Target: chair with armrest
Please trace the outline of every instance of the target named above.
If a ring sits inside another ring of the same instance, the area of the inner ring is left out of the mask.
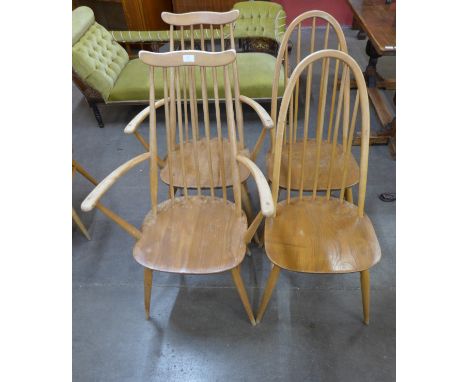
[[[245,255],[246,245],[253,237],[256,227],[248,224],[241,206],[241,180],[246,170],[251,173],[258,187],[262,214],[267,217],[274,214],[273,202],[267,181],[256,165],[239,151],[232,91],[229,74],[236,57],[235,50],[220,52],[205,52],[187,50],[167,53],[140,52],[141,61],[149,68],[149,90],[150,128],[149,151],[137,156],[115,170],[98,185],[82,203],[82,210],[88,211],[96,207],[136,239],[133,253],[135,260],[144,267],[145,309],[147,319],[149,315],[153,271],[170,272],[184,274],[208,274],[230,271],[250,321],[255,326],[255,321],[240,273],[240,265]],[[141,231],[101,204],[100,200],[108,189],[124,174],[137,165],[149,160],[151,209],[144,220]],[[218,96],[218,83],[208,83],[203,75],[201,83],[204,121],[209,120],[209,106],[216,111],[216,127],[211,131],[205,124],[205,130],[198,131],[197,99],[193,87],[194,72],[213,70],[221,72],[224,84],[224,102],[216,97],[213,104],[208,103],[208,89]],[[166,141],[169,190],[168,200],[158,202],[159,165],[158,160],[162,138]],[[156,129],[157,119],[154,82],[156,70],[162,71],[163,85],[163,123],[165,129]],[[202,167],[208,167],[209,180],[208,195],[202,194],[201,177]],[[211,142],[213,136],[214,144],[208,146],[208,163],[201,160],[198,149],[202,142]],[[197,191],[190,191],[188,187],[188,175],[190,167],[195,167]],[[228,201],[226,192],[227,184],[226,179],[232,179],[234,202]],[[184,75],[192,86],[188,90],[190,94],[187,103],[183,97],[183,87]],[[179,178],[182,182],[183,196],[176,197],[173,189]],[[220,173],[216,175],[214,168],[218,160],[227,162],[220,167]],[[226,113],[224,118],[218,110],[224,104]],[[222,196],[216,196],[216,187],[222,188]],[[178,163],[182,173],[176,173]]]
[[[197,40],[202,51],[222,51],[234,45],[234,23],[240,14],[236,9],[225,13],[207,12],[193,12],[184,14],[162,13],[162,19],[170,26],[169,37],[170,50],[183,49],[195,49]],[[187,99],[192,94],[196,99],[211,100],[218,104],[218,99],[224,92],[224,81],[220,68],[217,72],[214,68],[201,69],[193,73],[192,81],[188,80],[187,70],[183,69],[182,85],[182,98],[184,107],[187,107]],[[238,135],[238,148],[246,157],[250,157],[249,150],[244,141],[244,129],[242,104],[246,105],[256,112],[262,123],[263,128],[267,129],[273,127],[273,122],[264,108],[254,100],[241,93],[238,67],[239,63],[234,61],[229,72],[230,82],[234,91],[233,97],[235,108],[235,117]],[[191,137],[191,143],[186,145],[185,155],[194,155],[196,140],[198,145],[197,154],[202,162],[215,164],[213,168],[216,188],[220,186],[223,159],[218,157],[222,153],[215,150],[211,153],[211,148],[217,146],[217,139],[211,139],[209,144],[205,139],[200,141],[198,127]],[[210,188],[210,169],[206,166],[201,167],[200,174],[195,174],[196,166],[191,166],[186,175],[188,180],[187,187],[193,189],[198,187],[198,181],[202,188]],[[241,165],[241,186],[243,206],[250,222],[253,218],[253,212],[247,186],[247,178],[250,174]],[[146,108],[134,118],[124,131],[128,134],[134,134],[147,150],[149,146],[139,133],[138,128],[141,123],[148,115],[150,109]],[[173,170],[175,175],[174,186],[178,189],[183,189],[182,176],[181,156],[177,152]],[[203,95],[203,88],[197,92],[197,83],[202,84],[205,82],[211,84],[216,84],[217,92],[207,89],[207,93]],[[169,185],[168,173],[168,163],[163,158],[162,162],[161,179]],[[155,108],[164,106],[164,102],[160,100],[156,102]],[[232,179],[228,177],[226,183],[228,187],[232,186]],[[163,72],[157,71],[154,76],[161,78]],[[254,55],[253,53],[236,54],[240,56]],[[209,128],[210,121],[205,119],[204,124]],[[203,103],[204,110],[209,107]],[[215,40],[215,36],[220,36],[219,40]],[[211,160],[211,155],[215,160]]]
[[[147,76],[147,67],[138,59],[130,59],[128,52],[115,40],[119,33],[111,33],[94,21],[94,15],[91,9],[87,7],[78,7],[73,12],[72,50],[73,80],[84,95],[88,103],[93,110],[100,127],[104,126],[97,104],[146,104],[148,100],[149,84]],[[270,100],[275,67],[275,57],[270,54],[258,52],[238,53],[237,60],[241,94],[256,100]],[[157,99],[163,98],[162,78],[158,77],[159,70],[156,74],[155,89]],[[153,38],[150,32],[142,32],[138,34],[147,42]],[[201,93],[201,83],[197,77],[196,87],[197,95]],[[239,15],[238,9],[226,13]],[[219,40],[221,36],[214,34],[214,39]],[[280,85],[278,92],[282,92],[284,86]],[[181,38],[175,34],[174,39]],[[200,38],[195,34],[194,39]],[[156,35],[155,39],[162,36]],[[207,33],[206,37],[211,38]]]

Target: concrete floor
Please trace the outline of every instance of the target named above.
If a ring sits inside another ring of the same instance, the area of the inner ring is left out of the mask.
[[[230,275],[189,276],[155,273],[150,321],[145,320],[143,304],[143,270],[131,255],[133,240],[99,212],[84,213],[78,210],[80,203],[93,187],[77,174],[73,184],[73,204],[89,228],[92,240],[87,240],[73,227],[73,377],[74,381],[275,381],[391,381],[395,379],[395,203],[383,203],[377,198],[380,192],[395,191],[395,165],[386,146],[374,146],[370,149],[366,210],[374,224],[382,250],[382,261],[371,270],[371,324],[363,326],[359,274],[337,275],[310,275],[287,272],[282,273],[262,323],[254,328],[248,322]],[[81,93],[73,86],[73,157],[100,180],[116,167],[142,151],[140,144],[133,138],[123,134],[123,127],[142,107],[102,107],[102,113],[106,128],[99,129]],[[128,173],[105,197],[105,204],[139,227],[150,206],[148,168],[144,165]],[[252,246],[252,256],[243,261],[242,272],[253,307],[256,312],[270,267],[264,251]],[[351,54],[364,69],[367,61],[364,51],[365,42],[356,40],[356,31],[345,30]],[[257,117],[245,109],[247,143],[255,141],[260,128]],[[383,74],[394,74],[395,59],[383,59],[379,66]],[[257,211],[259,206],[254,184],[248,181]],[[378,129],[378,123],[372,114],[372,129]],[[162,187],[161,197],[166,198],[168,188]],[[260,166],[265,168],[262,155]]]

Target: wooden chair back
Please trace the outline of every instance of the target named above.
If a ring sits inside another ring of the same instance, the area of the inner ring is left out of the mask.
[[[163,21],[170,25],[169,39],[170,47],[170,51],[187,49],[216,52],[217,51],[224,51],[228,49],[235,49],[234,31],[235,23],[241,13],[237,10],[232,10],[227,12],[215,12],[203,11],[178,14],[167,12],[161,14]],[[234,62],[231,70],[232,85],[234,89],[235,117],[238,132],[239,148],[244,149],[244,140],[243,117],[241,104],[239,99],[240,95],[240,87],[237,66],[237,62]],[[185,93],[185,76],[184,74],[183,89]],[[213,81],[218,81],[214,76],[212,71]]]
[[[154,84],[155,80],[155,68],[162,71],[164,91],[164,119],[166,128],[167,158],[169,181],[170,198],[173,202],[175,197],[173,175],[173,166],[176,161],[175,154],[177,148],[182,169],[184,187],[183,192],[184,197],[188,199],[188,181],[186,175],[189,167],[195,166],[197,195],[202,195],[202,188],[200,184],[200,166],[208,166],[210,177],[210,185],[209,190],[211,197],[215,199],[215,185],[212,159],[216,155],[211,150],[219,150],[220,155],[216,156],[221,161],[225,159],[224,150],[230,150],[231,163],[225,166],[230,166],[236,210],[241,215],[241,194],[239,172],[239,167],[236,158],[238,152],[231,85],[228,71],[235,64],[236,54],[234,50],[230,50],[222,52],[204,52],[192,50],[186,50],[165,53],[156,53],[145,51],[140,51],[139,56],[142,61],[149,66],[150,92],[150,140],[149,144],[150,158],[150,189],[152,208],[155,214],[158,203],[158,149],[156,129],[157,122],[156,117]],[[204,139],[208,142],[212,140],[210,124],[210,106],[215,108],[216,122],[216,134],[217,146],[207,145],[209,158],[208,163],[202,163],[198,157],[197,147]],[[206,80],[206,70],[213,70],[215,79],[219,68],[223,72],[225,108],[227,121],[221,121],[220,104],[217,81],[209,85]],[[203,111],[204,133],[199,127],[195,86],[195,70],[201,70],[201,80]],[[226,179],[224,162],[220,165],[223,199],[226,200]],[[193,158],[184,156],[184,146],[189,143],[193,145]],[[211,86],[215,99],[214,105],[208,103],[208,90]],[[223,135],[223,125],[227,132],[227,145]],[[187,88],[183,87],[184,76],[187,77]],[[188,101],[183,93],[185,89],[188,93]],[[191,125],[191,137],[188,131]]]
[[[308,173],[313,175],[312,199],[316,199],[319,172],[319,168],[321,160],[321,148],[326,146],[330,153],[327,175],[326,199],[330,199],[332,190],[331,183],[332,177],[341,176],[341,186],[339,190],[339,198],[343,201],[347,176],[347,165],[352,146],[353,140],[359,120],[361,134],[359,187],[358,206],[359,214],[363,217],[366,186],[368,158],[370,121],[367,89],[361,69],[354,59],[344,52],[336,50],[322,50],[309,55],[298,64],[291,75],[283,96],[278,116],[277,130],[273,150],[274,154],[272,188],[273,200],[278,203],[280,171],[287,169],[287,203],[291,198],[291,169],[293,160],[301,161],[298,197],[302,200],[304,193],[304,175]],[[321,64],[322,68],[319,78],[320,93],[317,102],[313,103],[310,111],[310,104],[306,104],[305,116],[302,128],[302,137],[299,127],[293,123],[295,109],[291,101],[295,95],[300,82],[300,77],[305,72],[309,73],[311,67],[315,64]],[[339,73],[340,83],[337,97],[334,89],[331,98],[329,94],[329,68],[334,65]],[[305,168],[307,149],[307,141],[315,139],[315,160],[311,162],[314,168]],[[287,165],[281,166],[282,154],[283,149],[292,154],[292,147],[300,138],[302,147],[295,156],[287,155]],[[356,81],[357,90],[353,96],[350,89],[350,82],[352,78]],[[338,155],[337,149],[341,140],[343,155]],[[315,125],[315,129],[309,127],[309,119],[316,119],[311,125]],[[335,105],[327,110],[326,104],[331,102]],[[332,123],[326,124],[326,116]],[[335,162],[341,157],[340,163]]]
[[[284,69],[284,86],[286,89],[290,74],[303,58],[316,51],[327,49],[334,49],[348,52],[346,40],[340,25],[336,19],[328,13],[317,10],[313,10],[304,13],[295,18],[288,27],[283,37],[278,53],[275,68],[275,75],[273,83],[272,94],[271,117],[276,121],[277,106],[278,98],[278,83],[280,79],[280,74],[282,65]],[[323,42],[316,41],[317,23],[325,24],[325,30]],[[303,25],[306,23],[311,23],[310,38],[307,39],[303,37]],[[306,87],[313,89],[312,77],[313,65],[307,73]],[[299,87],[294,95],[295,115],[297,115],[299,91]],[[296,33],[296,42],[290,47],[291,36]],[[334,89],[337,85],[337,79],[334,77]],[[331,43],[331,40],[336,40],[336,44]],[[306,105],[310,99],[306,99]],[[307,92],[310,96],[310,92]]]

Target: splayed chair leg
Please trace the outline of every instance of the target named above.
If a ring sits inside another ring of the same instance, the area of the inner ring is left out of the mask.
[[[277,265],[273,265],[273,267],[269,276],[266,286],[257,315],[256,322],[259,323],[262,319],[271,297],[273,291],[278,279],[280,273],[280,269]]]
[[[361,289],[362,297],[363,312],[364,324],[369,325],[370,303],[370,274],[369,270],[365,270],[360,272]]]
[[[256,323],[253,313],[243,281],[240,272],[240,265],[231,270],[231,273],[238,292],[245,310],[250,321],[254,327]]]
[[[150,307],[151,296],[152,286],[153,274],[153,270],[152,270],[148,268],[144,268],[144,301],[146,317],[147,321],[149,319]]]

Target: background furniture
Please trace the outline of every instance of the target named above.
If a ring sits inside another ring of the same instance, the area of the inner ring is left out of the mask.
[[[89,6],[93,11],[97,22],[107,29],[128,30],[141,30],[139,31],[165,29],[165,25],[160,16],[162,11],[173,11],[172,0],[73,0],[73,9],[77,8],[80,6]]]
[[[165,53],[140,52],[140,59],[150,67],[150,81],[150,138],[149,151],[134,158],[118,168],[100,183],[82,204],[82,210],[88,211],[96,207],[134,237],[136,241],[133,252],[135,260],[144,267],[145,309],[147,319],[149,315],[153,270],[185,274],[210,274],[230,270],[250,322],[255,326],[255,321],[240,273],[240,265],[245,255],[246,245],[251,239],[256,228],[248,227],[241,205],[241,164],[251,172],[259,189],[262,213],[266,216],[272,216],[274,212],[270,189],[260,170],[252,161],[240,153],[234,116],[233,95],[228,72],[235,62],[235,50],[214,53],[189,50]],[[223,71],[226,118],[223,124],[219,110],[221,101],[216,97],[214,104],[208,105],[208,87],[217,95],[217,84],[202,81],[203,119],[205,123],[205,139],[210,142],[209,107],[216,108],[216,131],[212,136],[218,144],[212,149],[226,150],[229,161],[229,174],[221,170],[222,197],[215,196],[214,173],[210,171],[209,197],[202,195],[202,189],[199,179],[202,165],[211,168],[218,157],[210,149],[211,163],[201,163],[197,155],[198,135],[197,100],[194,93],[194,71],[218,70]],[[151,209],[144,221],[141,231],[101,205],[100,199],[111,186],[124,174],[138,164],[149,160]],[[169,199],[161,203],[158,200],[158,155],[158,140],[166,137],[168,156]],[[164,113],[165,129],[156,129],[155,90],[154,68],[162,69],[164,85]],[[193,164],[196,168],[197,180],[197,193],[189,195],[186,172]],[[175,197],[174,171],[180,163],[182,170],[183,196]],[[232,179],[234,203],[227,200],[225,180],[229,175]],[[186,74],[190,86],[188,106],[183,94],[182,85]],[[184,156],[189,144],[193,144],[193,155]],[[223,129],[227,129],[228,142],[223,146]],[[173,139],[174,134],[178,137],[177,144]]]
[[[346,53],[335,50],[321,50],[308,56],[299,63],[286,88],[279,112],[274,152],[274,161],[272,185],[273,198],[276,208],[276,217],[267,218],[265,224],[265,250],[273,266],[262,299],[257,317],[257,323],[261,320],[279,275],[280,269],[309,273],[345,273],[360,272],[364,322],[369,324],[370,288],[369,269],[379,261],[381,256],[380,247],[371,221],[364,213],[367,173],[370,125],[368,99],[365,82],[358,64]],[[317,122],[315,126],[315,159],[308,168],[304,168],[304,160],[308,146],[306,137],[302,146],[302,152],[292,158],[291,154],[294,143],[294,127],[292,123],[292,101],[301,75],[321,62],[323,67],[320,73],[320,93],[316,105]],[[328,90],[328,68],[334,61],[339,62],[343,70],[338,97],[342,112],[341,123],[334,124],[330,142],[325,136],[324,120],[329,108],[325,107]],[[361,121],[361,143],[358,206],[345,200],[345,195],[348,173],[347,158],[352,156],[351,150],[357,120]],[[286,199],[279,201],[281,182],[281,173],[287,170],[287,180],[291,179],[292,161],[302,161],[299,192],[297,196],[291,194],[292,188],[290,181],[286,186]],[[328,165],[328,185],[324,195],[318,195],[318,190],[321,149],[326,149],[330,143],[331,156]],[[353,75],[356,80],[357,92],[352,103],[349,77]],[[306,172],[311,172],[314,176],[312,189],[306,189],[304,180]],[[334,176],[340,178],[339,197],[334,197],[332,183]],[[338,152],[339,129],[345,134],[343,143],[344,159]],[[282,165],[282,151],[287,151],[289,155],[287,167]],[[309,190],[312,195],[305,195]]]
[[[369,62],[364,73],[368,89],[369,97],[376,111],[378,117],[383,127],[376,134],[372,134],[370,141],[371,144],[387,143],[394,133],[394,118],[395,114],[394,110],[380,89],[392,90],[396,89],[396,81],[382,78],[378,73],[376,68],[379,57],[384,56],[394,56],[396,53],[396,2],[388,4],[382,0],[348,0],[354,15],[362,29],[368,36],[366,51],[369,57]],[[359,138],[355,143],[359,144]]]
[[[174,12],[177,13],[185,13],[198,11],[202,11],[223,12],[230,10],[236,1],[234,0],[172,0]]]
[[[81,7],[73,10],[73,34],[72,45],[73,81],[82,92],[93,111],[100,127],[104,126],[98,107],[98,103],[143,104],[147,102],[149,87],[147,76],[147,69],[139,59],[131,59],[125,49],[115,41],[113,34],[94,21],[94,15],[91,9],[87,7]],[[255,99],[270,99],[272,86],[275,62],[275,57],[269,54],[256,52],[238,54],[237,61],[241,93],[246,96]],[[159,77],[156,82],[156,97],[160,100],[163,96],[162,81]],[[196,85],[198,94],[200,90],[200,77],[197,77]],[[283,89],[283,81],[281,78],[278,92],[281,93]],[[229,36],[225,34],[226,42]],[[162,72],[157,71],[157,76]]]

